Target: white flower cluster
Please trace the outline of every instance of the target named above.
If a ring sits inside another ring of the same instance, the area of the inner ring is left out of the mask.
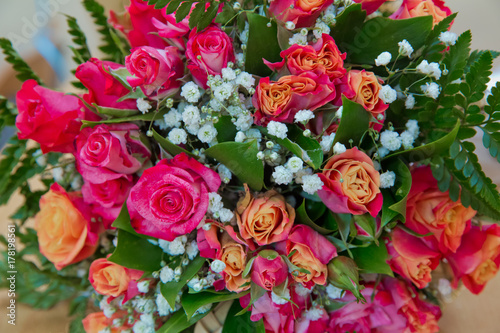
[[[395,173],[392,171],[387,171],[387,172],[380,174],[380,188],[389,188],[393,186],[394,186],[395,181],[396,177]]]
[[[449,31],[444,31],[443,33],[442,31],[439,37],[439,40],[447,46],[450,46],[455,45],[456,42],[458,37],[457,34],[454,33]]]
[[[234,213],[229,209],[223,207],[222,198],[220,195],[214,192],[210,192],[209,195],[209,204],[208,211],[217,219],[224,223],[230,222],[233,218],[234,217]]]
[[[438,63],[434,62],[428,63],[428,61],[427,60],[423,60],[416,68],[418,72],[429,76],[434,78],[434,79],[438,80],[441,78],[442,72]]]
[[[386,51],[387,52],[382,52],[375,60],[376,67],[377,66],[385,66],[389,64],[392,58],[392,54]]]
[[[277,293],[272,292],[271,295],[272,302],[278,305],[282,305],[288,303],[290,300],[290,291],[287,287],[287,289],[285,289],[283,294],[282,296],[275,294]]]
[[[406,39],[398,43],[399,49],[399,54],[404,57],[408,57],[411,58],[411,56],[414,50],[410,43],[409,43]]]
[[[390,151],[395,151],[399,150],[402,146],[406,149],[411,149],[415,140],[419,136],[419,131],[418,122],[415,120],[409,120],[406,124],[406,130],[400,134],[392,130],[386,130],[380,134],[380,143],[382,144],[382,148],[379,151],[379,156],[383,157]]]
[[[198,292],[204,289],[211,288],[216,280],[220,279],[221,277],[219,273],[215,273],[213,269],[207,273],[205,277],[201,277],[198,275],[196,275],[188,281],[187,286],[193,290],[193,291]],[[216,269],[223,267],[219,264],[221,263],[223,264],[225,269],[225,264],[221,261],[220,260],[216,260],[213,262],[218,262],[220,261],[220,263],[215,264],[215,269]],[[220,270],[222,272],[223,270],[224,269]],[[216,266],[219,265],[219,267]]]
[[[425,95],[430,98],[435,99],[440,96],[441,88],[437,83],[433,82],[430,82],[432,83],[427,82],[426,84],[421,86],[421,88]]]

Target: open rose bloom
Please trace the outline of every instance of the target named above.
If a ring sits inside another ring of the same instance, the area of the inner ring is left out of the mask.
[[[500,194],[483,169],[470,139],[480,127],[483,144],[499,162],[499,86],[492,88],[487,98],[484,92],[496,53],[491,51],[469,52],[470,31],[458,36],[450,30],[456,16],[443,0],[353,0],[187,1],[130,0],[122,11],[111,12],[108,19],[97,0],[83,1],[100,28],[102,58],[89,53],[75,21],[70,17],[75,68],[72,93],[47,87],[3,39],[0,46],[24,82],[14,101],[0,98],[0,127],[16,125],[18,132],[1,153],[0,204],[6,203],[13,193],[22,197],[6,239],[6,265],[23,277],[17,300],[46,308],[68,298],[86,333],[198,331],[218,308],[219,303],[231,303],[228,318],[216,330],[228,332],[321,333],[438,333],[442,307],[462,285],[475,295],[482,292],[500,269]]]

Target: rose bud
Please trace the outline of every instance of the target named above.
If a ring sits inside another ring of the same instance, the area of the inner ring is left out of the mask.
[[[288,274],[288,269],[286,264],[282,257],[275,251],[271,250],[262,250],[253,261],[251,278],[256,284],[269,291],[283,283],[286,279]]]
[[[328,281],[334,286],[342,289],[351,291],[355,295],[357,299],[364,299],[360,292],[359,277],[359,270],[354,260],[348,257],[343,256],[339,256],[332,259],[328,265]]]

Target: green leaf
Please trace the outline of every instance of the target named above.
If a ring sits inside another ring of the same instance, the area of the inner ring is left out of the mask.
[[[86,36],[78,24],[76,18],[72,17],[73,16],[66,15],[69,28],[68,32],[72,36],[72,40],[76,46],[70,49],[73,51],[73,59],[76,64],[81,64],[87,61],[91,58],[91,54],[87,44]]]
[[[359,145],[361,139],[369,127],[369,123],[371,116],[369,112],[364,109],[361,105],[350,100],[342,96],[342,102],[343,108],[341,121],[336,132],[334,144],[339,142],[350,148],[349,140],[353,140],[353,145],[355,146]]]
[[[220,116],[218,122],[214,124],[214,126],[217,130],[217,140],[219,143],[229,141],[234,141],[237,131],[236,127],[235,126],[231,120],[232,116]]]
[[[110,116],[115,118],[130,117],[138,114],[141,112],[138,110],[133,110],[119,109],[99,106],[94,103],[93,106],[99,114],[104,114],[102,115]]]
[[[210,7],[206,10],[205,14],[202,15],[198,22],[197,27],[198,31],[201,31],[205,29],[213,20],[216,16],[219,8],[219,2],[215,1],[214,1],[210,3]]]
[[[380,230],[382,230],[385,225],[397,219],[405,223],[407,198],[411,188],[412,182],[412,177],[407,165],[399,159],[397,159],[384,166],[388,171],[393,171],[396,175],[395,183],[393,187],[394,191],[383,189],[382,191],[384,200],[383,204]]]
[[[236,12],[231,5],[225,5],[223,8],[222,12],[217,15],[215,22],[220,24],[224,26],[230,23],[234,18],[237,13]]]
[[[29,66],[20,56],[17,51],[13,48],[12,44],[8,39],[4,38],[0,38],[0,47],[5,55],[5,60],[12,65],[14,69],[17,73],[16,77],[21,81],[25,81],[31,79],[35,80],[39,84],[43,84],[41,80],[33,71]]]
[[[472,36],[470,31],[466,31],[460,35],[455,44],[456,45],[450,46],[450,51],[446,53],[443,63],[449,71],[448,75],[442,76],[440,80],[440,84],[445,90],[445,86],[455,80],[461,78],[464,72],[470,52],[470,47]]]
[[[238,300],[234,300],[228,312],[222,329],[222,333],[232,333],[236,330],[240,333],[265,333],[265,330],[262,318],[260,321],[256,322],[251,321],[250,317],[252,312],[248,311],[239,316],[235,315],[243,310],[243,309],[240,305]]]
[[[410,43],[415,51],[424,45],[427,38],[432,29],[433,21],[431,16],[422,16],[408,19],[396,20],[384,17],[376,17],[366,21],[356,35],[350,41],[346,41],[345,46],[350,62],[358,64],[375,64],[375,60],[382,52],[387,51],[391,53],[394,60],[397,57],[399,48],[398,43],[405,39]]]
[[[176,22],[178,23],[182,21],[189,13],[191,8],[192,3],[189,1],[185,1],[178,7],[175,13]]]
[[[127,54],[124,54],[123,50],[129,50],[130,48],[127,42],[122,38],[114,38],[113,33],[118,37],[113,27],[108,22],[104,7],[95,0],[83,0],[82,3],[85,8],[93,18],[95,23],[98,27],[98,32],[101,34],[102,44],[99,48],[108,57],[102,60],[110,60],[119,63],[124,63],[124,59]]]
[[[359,268],[365,273],[372,273],[385,274],[393,277],[393,273],[386,261],[388,258],[388,254],[387,249],[384,243],[380,242],[379,246],[373,244],[370,246],[362,248],[357,248],[351,249],[355,261]]]
[[[133,116],[118,118],[107,119],[98,121],[90,121],[82,120],[82,129],[88,127],[92,127],[96,126],[100,124],[126,123],[137,121],[153,121],[157,119],[161,119],[168,110],[163,110],[158,112],[150,112],[145,114],[141,114]]]
[[[249,33],[247,47],[246,51],[245,70],[250,73],[264,77],[270,75],[272,71],[265,65],[262,59],[272,62],[276,62],[281,61],[280,49],[277,37],[277,27],[276,22],[272,21],[265,17],[254,13],[247,13],[247,15],[249,26]],[[266,26],[271,21],[271,27]]]
[[[333,230],[329,230],[316,224],[315,222],[311,220],[307,213],[306,208],[306,199],[304,199],[302,203],[296,210],[296,221],[294,222],[304,224],[310,227],[319,233],[325,235],[330,234],[334,232]]]
[[[182,332],[193,325],[211,312],[208,311],[205,313],[194,316],[188,319],[185,312],[181,309],[173,314],[161,328],[156,331],[158,333],[178,333]]]
[[[232,300],[237,299],[244,296],[250,292],[248,291],[238,293],[224,292],[202,292],[194,294],[185,293],[181,299],[181,303],[185,311],[188,318],[191,318],[196,311],[201,307],[209,304]]]
[[[331,30],[331,35],[335,41],[340,50],[344,51],[348,51],[352,46],[351,46],[360,28],[363,24],[365,20],[366,16],[366,12],[361,9],[361,4],[352,4],[343,11],[336,17],[336,21],[335,25]]]
[[[124,230],[120,229],[118,231],[118,241],[117,246],[112,255],[108,259],[108,260],[128,268],[140,270],[147,272],[152,272],[161,269],[161,264],[163,252],[158,246],[152,244],[147,240],[132,234]]]
[[[162,294],[169,304],[171,308],[175,308],[176,299],[178,294],[187,283],[191,279],[197,274],[203,265],[205,263],[206,259],[200,256],[195,257],[184,270],[180,277],[179,281],[172,281],[165,284],[161,282],[160,289]]]
[[[204,15],[205,11],[205,4],[203,1],[197,3],[194,8],[190,15],[189,24],[190,29],[194,29],[197,25],[203,15]],[[175,0],[171,2],[173,3],[177,0]]]
[[[298,157],[315,170],[320,168],[323,161],[324,154],[318,141],[312,138],[303,136],[303,131],[297,125],[289,125],[288,127],[287,138],[283,139],[268,134],[266,129],[262,128],[261,129],[266,135],[270,137],[276,142],[287,149]]]
[[[259,151],[258,145],[256,140],[252,140],[246,143],[230,142],[225,142],[217,144],[209,148],[205,152],[205,154],[223,164],[234,174],[238,177],[241,182],[246,183],[254,190],[258,191],[262,189],[264,173],[264,167],[262,161],[257,158],[257,154]]]
[[[457,135],[460,128],[460,121],[457,120],[455,127],[451,131],[441,138],[435,141],[428,144],[417,147],[412,149],[399,151],[391,154],[385,157],[384,161],[392,159],[396,157],[399,159],[403,159],[411,162],[420,161],[434,156],[443,154],[447,153],[450,147],[454,141]]]
[[[153,128],[153,137],[164,150],[173,156],[177,155],[181,153],[184,153],[194,158],[198,158],[199,157],[186,150],[174,144],[166,138],[165,138],[159,134]]]

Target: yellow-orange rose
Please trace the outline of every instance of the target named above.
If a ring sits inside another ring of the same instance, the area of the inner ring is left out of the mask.
[[[105,258],[101,258],[92,262],[89,271],[89,280],[96,292],[102,295],[106,295],[116,297],[125,293],[128,289],[130,282],[139,279],[143,272],[126,268],[113,262],[109,261]]]
[[[246,196],[239,202],[236,216],[241,236],[245,239],[254,241],[260,246],[278,242],[286,239],[293,225],[295,217],[295,211],[293,207],[286,202],[284,197],[273,190],[271,190],[254,197],[250,193],[248,187],[246,187]]]
[[[397,19],[406,19],[415,17],[431,15],[433,19],[433,24],[434,26],[448,16],[453,12],[446,6],[442,0],[404,0],[401,6],[390,18]]]
[[[73,202],[77,203],[84,200],[66,192],[59,184],[55,183],[51,187],[49,192],[42,196],[40,203],[40,211],[35,218],[35,226],[38,236],[40,251],[59,270],[66,266],[80,261],[88,257],[93,254],[97,246],[98,235],[89,231],[89,223],[82,213]]]
[[[251,280],[248,278],[243,278],[243,271],[246,266],[246,248],[232,239],[227,233],[224,233],[221,240],[221,253],[220,260],[226,264],[226,268],[224,270],[224,277],[227,289],[234,292],[240,292],[248,289],[251,286],[242,286]]]
[[[382,207],[383,198],[379,188],[380,184],[380,174],[375,170],[373,162],[367,155],[356,148],[352,148],[343,153],[330,158],[324,168],[324,172],[319,175],[325,186],[317,192],[324,204],[331,210],[336,213],[350,213],[356,215],[361,215],[367,212],[374,217],[378,214]]]
[[[382,114],[389,107],[379,97],[379,93],[382,87],[379,80],[374,73],[363,70],[352,70],[348,72],[347,80],[350,91],[343,92],[347,98],[361,105],[376,118],[378,114]]]
[[[98,312],[92,313],[88,315],[84,318],[82,322],[84,329],[86,333],[95,333],[104,332],[106,328],[110,329],[109,333],[118,333],[131,328],[132,326],[127,324],[127,320],[124,320],[124,324],[120,326],[113,325],[113,320],[127,317],[127,311],[122,310],[118,310],[109,318],[106,317],[103,312]]]

